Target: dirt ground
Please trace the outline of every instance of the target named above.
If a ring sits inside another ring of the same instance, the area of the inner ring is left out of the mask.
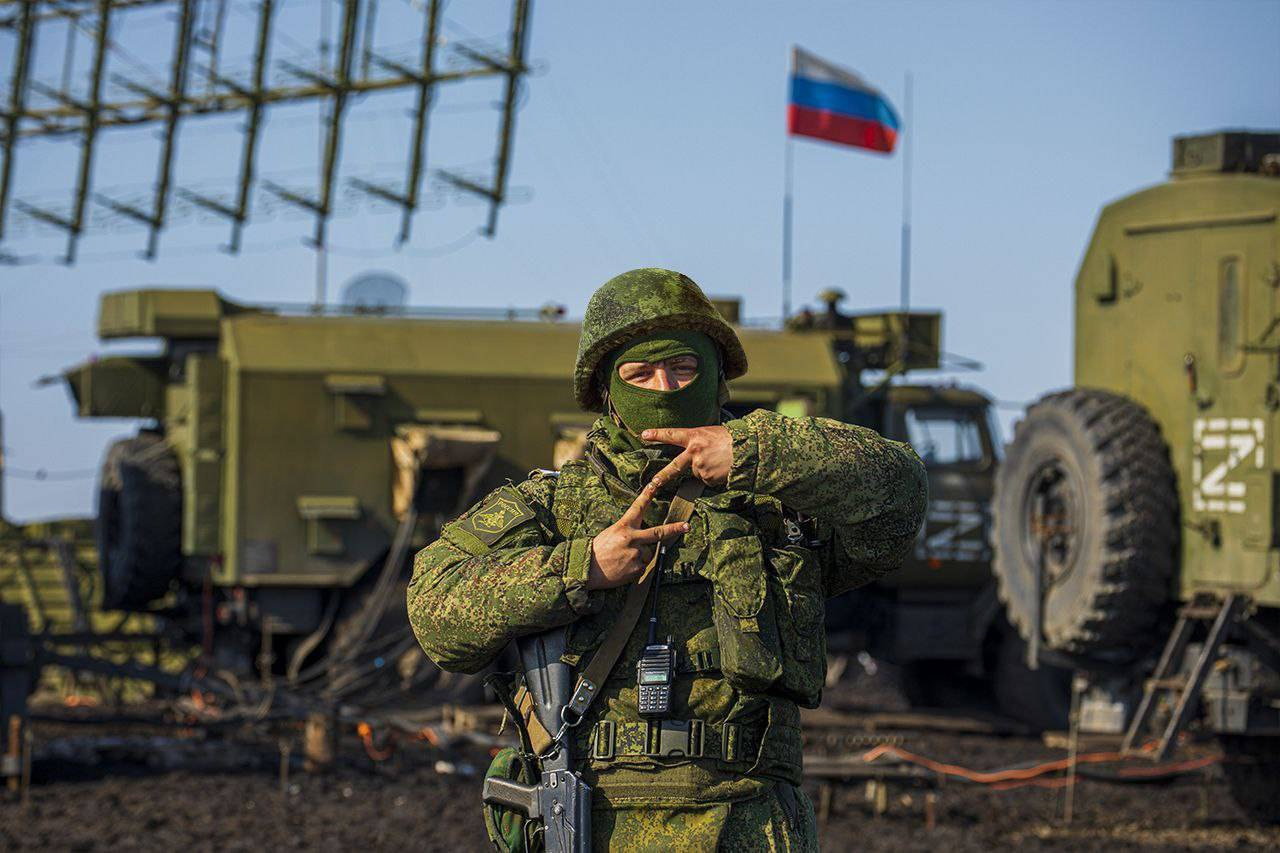
[[[115,722],[88,725],[44,721],[34,724],[37,750],[29,801],[26,805],[0,795],[0,850],[235,850],[262,849],[487,851],[479,809],[480,775],[488,759],[487,749],[468,743],[442,749],[423,740],[404,740],[391,756],[374,761],[353,732],[342,739],[336,769],[324,775],[307,774],[295,750],[282,780],[278,735],[237,731],[216,733]],[[1138,784],[1081,779],[1075,789],[1073,821],[1063,821],[1064,789],[1029,786],[1008,790],[954,781],[890,783],[879,800],[865,782],[807,783],[806,790],[825,817],[821,832],[824,850],[962,851],[1000,849],[1063,850],[1176,850],[1280,848],[1280,828],[1251,826],[1230,798],[1219,767],[1210,766],[1170,781]],[[1045,746],[1040,737],[893,730],[890,736],[907,751],[985,771],[1061,758],[1064,752]],[[811,751],[832,753],[828,730],[811,732]],[[835,708],[858,708],[836,696],[831,703]]]

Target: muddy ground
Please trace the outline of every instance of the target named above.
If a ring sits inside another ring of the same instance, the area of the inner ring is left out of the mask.
[[[121,721],[93,724],[44,721],[34,723],[38,759],[28,803],[0,800],[0,850],[232,850],[265,849],[482,851],[488,849],[478,808],[479,774],[487,762],[487,748],[459,741],[448,745],[404,737],[391,755],[374,760],[353,732],[343,737],[335,770],[323,775],[306,774],[295,748],[282,780],[279,742],[297,743],[295,729],[202,731]],[[1251,826],[1230,798],[1219,766],[1212,765],[1169,781],[1139,784],[1080,779],[1075,789],[1073,821],[1063,820],[1065,790],[1032,786],[1006,790],[954,781],[892,782],[881,797],[863,781],[826,783],[813,778],[805,787],[823,814],[822,839],[825,850],[1170,850],[1280,848],[1280,828]],[[1064,756],[1037,736],[897,730],[879,732],[914,753],[980,770],[1030,764]],[[811,751],[832,754],[830,730],[814,728]],[[829,704],[856,713],[868,711],[864,703],[842,701],[839,692]],[[865,732],[854,749],[865,750]]]

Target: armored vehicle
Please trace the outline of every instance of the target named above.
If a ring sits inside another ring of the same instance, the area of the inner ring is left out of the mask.
[[[64,374],[80,417],[144,418],[141,432],[110,447],[102,467],[97,524],[105,606],[160,613],[176,633],[204,649],[224,669],[263,673],[298,683],[324,678],[364,690],[439,678],[407,631],[400,593],[410,553],[488,488],[577,455],[593,416],[576,409],[569,382],[579,331],[555,312],[385,312],[300,313],[236,304],[211,291],[150,289],[104,294],[98,324],[102,339],[158,338],[158,354],[100,357]],[[891,377],[940,366],[940,315],[932,312],[845,314],[834,291],[820,312],[802,312],[784,330],[739,327],[752,370],[733,384],[731,409],[740,414],[758,407],[864,423],[917,446],[929,467],[933,503],[917,549],[902,571],[830,608],[836,628],[856,626],[876,653],[905,664],[932,660],[952,669],[1003,673],[1011,708],[1035,717],[1040,694],[1028,701],[1020,639],[1000,622],[986,541],[988,507],[999,442],[992,432],[989,399],[976,391],[944,386],[893,384]],[[721,300],[719,309],[736,324],[736,301]],[[1065,703],[1065,687],[1048,704],[1056,715]],[[350,665],[342,678],[331,673],[334,659]]]
[[[1075,281],[1075,387],[1042,398],[1026,411],[995,482],[995,568],[1009,617],[1029,643],[1092,673],[1097,687],[1085,700],[1086,724],[1126,731],[1125,749],[1136,752],[1152,736],[1154,756],[1166,756],[1183,726],[1193,720],[1223,737],[1228,775],[1244,806],[1262,817],[1280,818],[1280,593],[1280,472],[1275,435],[1280,393],[1280,133],[1227,132],[1174,139],[1172,173],[1168,181],[1105,206]]]

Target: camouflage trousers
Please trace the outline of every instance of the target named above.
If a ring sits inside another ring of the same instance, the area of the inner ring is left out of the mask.
[[[812,804],[801,789],[779,782],[770,792],[752,799],[738,802],[675,807],[595,809],[592,816],[593,850],[614,853],[665,853],[671,851],[698,853],[717,851],[776,853],[816,853],[819,849],[816,819]]]

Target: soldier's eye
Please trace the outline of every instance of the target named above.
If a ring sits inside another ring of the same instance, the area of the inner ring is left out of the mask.
[[[676,373],[683,377],[691,377],[697,374],[699,364],[696,358],[685,357],[685,358],[676,359],[671,366]]]
[[[653,367],[647,363],[641,362],[629,362],[619,366],[619,376],[625,381],[630,381],[641,380],[653,374]]]

